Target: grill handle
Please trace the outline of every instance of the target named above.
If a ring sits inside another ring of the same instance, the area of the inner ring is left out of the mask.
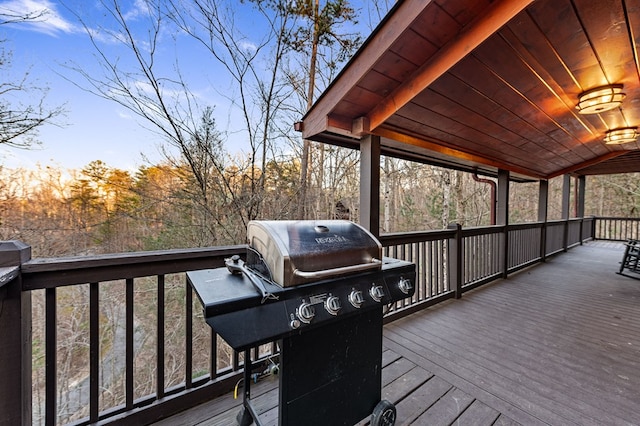
[[[381,260],[373,258],[370,263],[359,264],[318,271],[301,271],[297,269],[293,270],[294,275],[302,278],[311,279],[319,279],[326,278],[338,275],[347,274],[364,271],[371,269],[375,269],[379,268],[382,262]]]

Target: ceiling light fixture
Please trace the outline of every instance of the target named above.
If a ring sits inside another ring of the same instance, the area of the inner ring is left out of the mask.
[[[635,142],[640,135],[637,130],[637,127],[629,127],[625,128],[612,129],[606,132],[604,140],[606,144],[611,144],[611,145],[628,143],[631,142]]]
[[[579,102],[576,107],[579,111],[580,114],[594,114],[603,112],[620,106],[626,94],[622,92],[623,86],[622,84],[615,84],[606,86],[598,87],[591,89],[580,94],[578,98]]]

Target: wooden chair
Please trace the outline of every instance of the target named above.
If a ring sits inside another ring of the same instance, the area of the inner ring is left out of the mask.
[[[625,250],[618,274],[626,276],[637,279],[640,279],[640,240],[629,239],[625,245]],[[627,275],[627,273],[638,274],[636,275]]]

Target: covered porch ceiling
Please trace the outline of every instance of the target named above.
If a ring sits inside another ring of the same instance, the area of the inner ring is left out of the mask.
[[[564,174],[602,174],[640,171],[640,142],[610,145],[603,142],[607,130],[640,126],[640,65],[638,47],[640,40],[640,1],[629,0],[399,0],[383,21],[297,126],[305,139],[355,148],[369,135],[380,135],[382,154],[492,175],[499,169],[508,170],[515,179],[548,179]],[[580,94],[596,87],[613,84],[622,85],[625,98],[620,106],[608,111],[594,114],[581,114],[576,107]]]

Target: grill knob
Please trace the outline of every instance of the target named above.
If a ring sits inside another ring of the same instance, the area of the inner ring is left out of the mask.
[[[293,329],[295,329],[299,328],[301,324],[300,320],[296,319],[292,319],[290,323],[290,327]]]
[[[413,286],[410,279],[405,278],[401,278],[398,284],[399,289],[405,294],[409,294],[410,292],[413,288]]]
[[[348,297],[349,302],[356,308],[360,308],[361,306],[364,302],[364,298],[362,292],[363,291],[356,290],[352,290]]]
[[[369,293],[373,300],[377,301],[375,302],[380,302],[384,296],[384,290],[382,286],[373,284],[369,291]]]
[[[325,304],[325,309],[332,315],[337,315],[339,311],[341,308],[341,304],[339,298],[335,296],[330,296],[326,299]]]
[[[303,301],[296,310],[296,315],[302,322],[307,324],[311,322],[311,321],[315,315],[315,311],[314,306]]]

